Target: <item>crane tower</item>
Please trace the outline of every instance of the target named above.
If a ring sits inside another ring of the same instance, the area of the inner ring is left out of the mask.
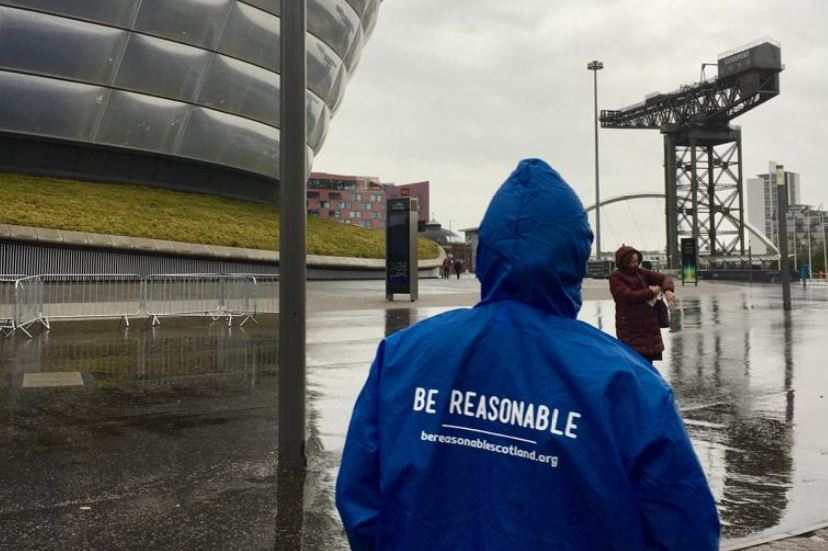
[[[741,127],[729,125],[731,120],[779,94],[779,74],[783,69],[780,45],[769,39],[763,39],[719,55],[717,76],[687,85],[667,94],[657,93],[648,95],[643,102],[617,110],[602,110],[600,118],[602,128],[641,129],[659,129],[664,136],[667,253],[669,266],[676,269],[680,264],[679,240],[683,235],[695,238],[699,252],[713,256],[745,255],[745,241]]]

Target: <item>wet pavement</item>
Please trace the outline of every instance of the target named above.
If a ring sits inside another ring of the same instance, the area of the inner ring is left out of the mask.
[[[427,283],[424,302],[374,306],[381,281],[311,286],[315,307],[308,320],[309,469],[304,477],[279,472],[275,458],[276,440],[277,320],[274,315],[240,328],[202,319],[168,320],[154,330],[141,322],[126,329],[111,321],[57,323],[31,340],[17,334],[0,342],[0,549],[347,549],[333,504],[333,485],[350,412],[380,338],[447,308],[422,304],[473,302],[474,281]],[[795,309],[787,317],[779,308],[780,294],[777,288],[721,286],[699,293],[688,288],[672,328],[664,333],[667,349],[660,370],[672,385],[719,505],[727,550],[828,524],[828,365],[822,348],[828,336],[828,289],[794,289]],[[580,317],[612,334],[614,310],[611,300],[589,300]]]

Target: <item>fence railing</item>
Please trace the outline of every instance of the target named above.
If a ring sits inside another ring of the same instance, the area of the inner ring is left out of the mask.
[[[226,317],[228,326],[241,317],[241,326],[259,313],[278,313],[278,276],[245,274],[155,274],[143,277],[133,274],[46,274],[34,276],[0,276],[0,336],[20,330],[31,337],[27,328],[38,322],[48,328],[50,319],[87,318],[119,318],[128,325],[130,318],[147,316],[155,326],[165,317],[194,316],[208,316],[215,320]]]
[[[247,296],[251,297],[252,302],[247,307],[252,308],[253,314],[262,313],[279,313],[279,277],[275,275],[249,274],[233,274],[242,277],[247,277],[252,278],[252,285],[248,284],[245,288]]]
[[[129,325],[129,318],[141,316],[143,309],[143,279],[135,274],[47,274],[39,276],[42,280],[44,289],[43,314],[47,319],[86,318],[121,318]]]
[[[15,285],[18,277],[14,276],[2,276],[0,279],[0,335],[14,330],[14,324],[16,301]]]
[[[9,334],[20,331],[31,337],[29,330],[30,326],[39,322],[48,328],[48,321],[43,314],[43,283],[39,276],[31,276],[29,277],[0,277],[0,330],[0,335]]]
[[[154,274],[146,277],[144,281],[144,311],[152,320],[153,325],[160,323],[160,318],[165,317],[198,315],[216,317],[221,314],[221,292],[223,276],[216,274]]]

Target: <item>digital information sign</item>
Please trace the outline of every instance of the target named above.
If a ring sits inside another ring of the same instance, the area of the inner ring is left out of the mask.
[[[682,238],[680,241],[682,278],[682,284],[691,283],[697,285],[697,249],[695,239],[691,238]]]
[[[418,217],[417,198],[401,197],[387,200],[386,251],[386,300],[393,301],[393,294],[408,294],[412,302],[418,299],[417,221]]]

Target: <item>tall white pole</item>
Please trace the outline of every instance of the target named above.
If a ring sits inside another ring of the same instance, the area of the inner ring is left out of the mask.
[[[826,253],[826,240],[825,223],[824,212],[821,215],[821,221],[823,237],[822,243],[823,245],[823,267],[822,271],[825,273],[828,273],[828,256]]]
[[[808,273],[808,279],[812,279],[812,274],[813,264],[812,260],[811,233],[811,217],[810,206],[807,209],[807,225],[808,233],[807,231],[808,239],[808,260],[809,264]]]
[[[593,60],[588,65],[587,69],[593,71],[594,79],[594,132],[595,154],[595,207],[596,230],[595,234],[596,254],[596,260],[601,260],[601,245],[600,200],[599,171],[599,153],[598,130],[597,88],[597,71],[603,69],[603,63],[597,60]]]
[[[798,256],[797,251],[798,253],[797,242],[797,221],[795,213],[793,219],[793,242],[794,264],[794,271],[798,273]],[[786,218],[788,214],[786,211]]]

